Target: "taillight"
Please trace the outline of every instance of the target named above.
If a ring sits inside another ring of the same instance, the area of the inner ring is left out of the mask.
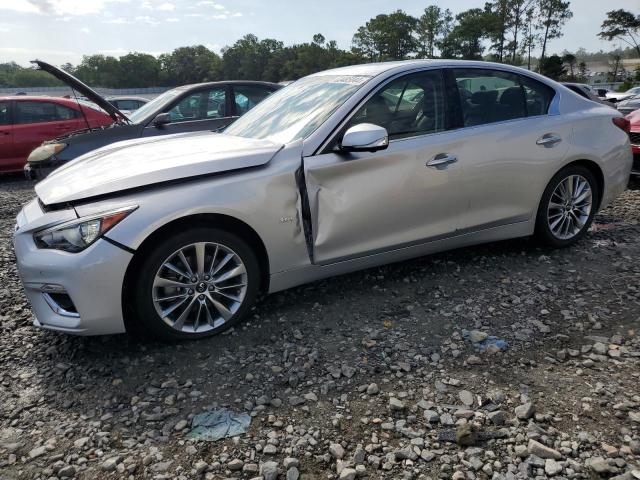
[[[627,118],[623,117],[616,117],[612,119],[612,120],[614,124],[625,132],[629,134],[630,130],[631,123]]]

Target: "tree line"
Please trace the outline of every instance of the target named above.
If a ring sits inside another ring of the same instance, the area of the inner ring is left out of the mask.
[[[563,57],[548,54],[549,41],[563,36],[563,28],[572,15],[569,0],[490,0],[481,8],[474,8],[455,14],[448,9],[433,5],[427,6],[420,16],[414,17],[401,10],[375,16],[356,30],[350,50],[340,49],[335,41],[326,39],[322,34],[314,35],[311,42],[288,46],[276,39],[259,39],[253,34],[246,35],[230,46],[223,48],[220,55],[201,45],[176,48],[173,52],[157,56],[135,52],[117,58],[105,55],[86,55],[78,65],[65,64],[63,68],[90,85],[115,88],[161,86],[171,86],[223,79],[247,79],[273,81],[293,80],[317,71],[335,67],[368,62],[414,58],[451,58],[495,61],[533,68],[554,78],[570,76],[577,79],[581,64],[577,55],[566,52]],[[637,41],[640,30],[640,16],[623,10],[615,10],[608,13],[598,35],[605,40],[618,40],[627,43],[630,50],[640,57],[640,48]],[[0,86],[38,87],[59,84],[48,75],[13,63],[0,64]],[[540,51],[540,57],[533,57],[533,51]]]

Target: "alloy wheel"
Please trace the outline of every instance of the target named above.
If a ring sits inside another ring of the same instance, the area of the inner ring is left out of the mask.
[[[220,327],[229,320],[240,308],[246,296],[248,279],[246,267],[238,254],[222,244],[210,242],[199,242],[182,247],[173,253],[161,264],[154,278],[152,290],[152,300],[157,313],[167,325],[178,331],[186,333],[202,333]]]
[[[591,213],[593,202],[593,193],[590,185],[586,178],[580,175],[569,175],[561,180],[554,190],[550,198],[547,210],[547,219],[549,228],[552,234],[557,238],[561,240],[568,240],[579,234],[588,222]]]

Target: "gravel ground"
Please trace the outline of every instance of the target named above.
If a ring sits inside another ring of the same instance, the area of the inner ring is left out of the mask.
[[[598,216],[590,234],[576,247],[557,251],[541,249],[529,240],[508,241],[440,254],[318,282],[267,297],[259,304],[252,318],[228,334],[201,341],[176,344],[145,343],[125,335],[97,338],[78,338],[38,330],[31,326],[32,314],[17,278],[11,242],[15,213],[32,196],[31,183],[5,177],[0,188],[0,479],[117,478],[355,479],[596,478],[640,479],[640,261],[640,189],[629,190]],[[221,407],[252,415],[247,434],[214,442],[187,440],[193,415]],[[488,334],[508,342],[506,350],[476,348]]]

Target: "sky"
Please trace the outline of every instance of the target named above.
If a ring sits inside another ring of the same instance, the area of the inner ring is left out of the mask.
[[[230,45],[247,33],[252,33],[261,38],[275,38],[287,44],[310,42],[314,33],[321,33],[329,40],[336,40],[341,48],[350,49],[353,32],[370,18],[378,14],[400,9],[418,17],[427,5],[436,4],[456,12],[484,5],[484,0],[341,0],[17,0],[0,0],[0,63],[14,61],[26,67],[31,59],[38,58],[58,65],[68,62],[78,64],[83,55],[99,53],[118,57],[134,50],[157,55],[181,46],[202,44],[219,53],[222,47]],[[574,15],[564,29],[564,37],[550,42],[550,52],[575,51],[582,46],[590,51],[609,50],[622,44],[602,41],[596,36],[608,10],[621,8],[640,13],[640,0],[573,0],[571,4]]]

